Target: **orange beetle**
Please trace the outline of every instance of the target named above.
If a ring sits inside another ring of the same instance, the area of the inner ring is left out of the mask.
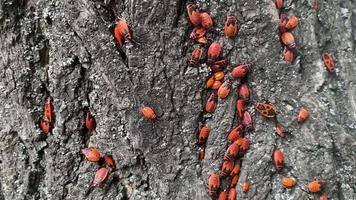
[[[234,188],[230,188],[228,196],[228,200],[236,200],[236,189]]]
[[[245,193],[247,193],[249,189],[250,185],[249,181],[245,181],[242,185],[242,191]]]
[[[279,171],[283,168],[284,162],[284,155],[282,151],[278,149],[275,149],[273,153],[273,158],[276,169]]]
[[[226,191],[222,191],[219,195],[218,200],[227,200],[227,192]]]
[[[234,162],[229,160],[225,160],[225,162],[224,160],[221,168],[221,174],[222,176],[226,176],[230,175],[230,174],[234,167]]]
[[[229,94],[231,90],[231,88],[232,82],[230,80],[226,80],[221,86],[220,88],[219,86],[218,92],[218,96],[222,99],[226,98]]]
[[[283,6],[283,0],[275,0],[275,4],[276,8],[280,10]]]
[[[283,137],[281,138],[285,137],[285,135],[289,132],[286,132],[284,128],[281,124],[277,123],[276,128],[275,134],[276,134],[281,137]]]
[[[207,80],[206,84],[206,88],[212,88],[213,85],[215,81],[214,76],[212,76]]]
[[[100,185],[107,179],[109,172],[107,168],[103,167],[101,168],[96,171],[92,186],[95,187],[100,187]]]
[[[212,92],[206,103],[205,107],[205,111],[209,113],[213,113],[215,110],[217,106],[217,95],[213,92]]]
[[[156,115],[154,111],[151,107],[147,106],[146,106],[142,108],[141,111],[141,112],[146,119],[150,119],[152,120],[156,119]]]
[[[47,97],[43,108],[44,113],[43,115],[47,118],[49,123],[52,123],[53,122],[54,114],[54,107],[52,103],[52,99],[51,97]]]
[[[49,135],[47,134],[51,131],[52,127],[51,123],[49,121],[45,115],[42,119],[41,117],[38,123],[39,123],[39,126],[42,132],[46,135]]]
[[[288,177],[283,177],[281,181],[282,185],[287,188],[291,188],[296,184],[296,180],[294,178]]]
[[[267,103],[269,102],[263,103],[262,103],[258,101],[256,101],[256,104],[255,109],[263,116],[267,118],[275,118],[277,114],[276,111],[276,109],[274,105]]]
[[[238,97],[243,100],[246,101],[248,101],[250,96],[250,93],[249,88],[247,83],[242,83],[244,84],[239,85],[238,90]]]
[[[294,29],[298,24],[298,18],[296,16],[292,16],[288,21],[285,27],[290,30],[290,29]]]
[[[195,26],[199,26],[201,23],[201,16],[199,12],[194,4],[190,2],[189,2],[185,4],[187,5],[186,6],[188,13],[189,18],[191,23]]]
[[[195,27],[192,31],[191,35],[190,33],[190,38],[194,40],[198,40],[199,38],[203,38],[205,36],[206,32],[206,30],[204,28],[200,27]]]
[[[334,60],[331,54],[329,53],[325,53],[322,55],[323,61],[325,66],[329,72],[333,72],[335,71],[335,67]]]
[[[211,17],[208,13],[204,12],[203,13],[202,12],[200,16],[201,18],[201,25],[206,29],[208,29],[212,27],[213,25],[213,21]]]
[[[237,143],[235,142],[231,144],[226,151],[224,155],[224,160],[233,161],[234,161],[237,156],[239,152],[239,145],[235,144]]]
[[[328,200],[327,196],[325,194],[319,197],[321,198],[318,200]]]
[[[210,131],[210,129],[206,126],[205,126],[201,127],[201,128],[198,135],[198,140],[197,144],[200,146],[204,146],[208,138]]]
[[[292,49],[296,48],[296,44],[294,38],[294,36],[289,32],[285,32],[281,35],[281,39],[284,45],[291,49]]]
[[[112,168],[113,171],[117,170],[116,169],[116,164],[112,156],[113,155],[105,155],[104,158],[105,164],[111,168]]]
[[[294,55],[293,51],[292,51],[289,49],[285,47],[283,53],[284,60],[288,62],[292,63],[294,59]]]
[[[224,33],[226,37],[235,37],[238,31],[238,25],[237,25],[235,16],[227,16],[227,17],[224,27]]]
[[[91,148],[87,148],[81,149],[81,153],[84,154],[84,155],[86,159],[87,160],[92,162],[96,162],[100,160],[100,151],[97,149],[93,147],[89,147]]]
[[[203,52],[201,48],[199,47],[195,47],[197,48],[194,48],[193,52],[192,52],[190,60],[190,64],[194,65],[199,63],[200,60]]]
[[[246,102],[244,100],[240,99],[238,99],[236,103],[236,107],[238,115],[239,118],[242,119],[246,110]]]
[[[283,13],[281,13],[280,16],[279,25],[279,29],[280,33],[283,33],[287,31],[286,25],[288,22],[288,18],[287,14]]]
[[[216,90],[220,88],[222,84],[221,81],[214,81],[212,88],[212,89]]]
[[[254,129],[253,124],[253,120],[251,114],[247,111],[245,111],[242,119],[242,123],[245,128],[249,131],[255,130]]]
[[[219,175],[218,175],[214,173],[212,173],[209,178],[208,182],[209,188],[209,195],[212,197],[216,196],[218,190],[220,185],[220,179]]]
[[[323,189],[324,183],[322,181],[315,179],[313,181],[308,184],[308,191],[311,193],[315,193],[319,192]]]
[[[96,128],[96,121],[94,117],[95,116],[92,116],[89,110],[86,114],[85,123],[86,128],[89,130],[95,130]]]
[[[302,108],[304,107],[300,108],[299,115],[298,113],[297,121],[300,123],[304,122],[308,117],[309,115],[308,111],[304,108]]]
[[[129,27],[124,19],[119,19],[119,20],[116,25],[114,31],[114,36],[118,43],[119,43],[119,47],[122,49],[125,38],[127,40],[131,40],[133,36],[133,32],[132,31]]]
[[[198,152],[198,158],[199,160],[203,160],[205,157],[205,147],[199,147]]]
[[[242,124],[237,125],[235,128],[232,129],[228,135],[228,140],[229,142],[233,142],[240,138],[242,134],[243,128]]]
[[[246,153],[250,146],[250,142],[248,138],[244,137],[243,139],[242,137],[242,142],[239,149],[239,156],[242,156]]]
[[[220,55],[222,50],[221,46],[218,42],[214,42],[209,46],[207,56],[208,54],[208,63],[212,63],[217,59],[218,59]]]
[[[214,73],[214,79],[218,81],[220,81],[224,79],[224,72],[221,71],[219,72]]]
[[[242,78],[246,76],[246,75],[252,71],[253,67],[253,65],[251,64],[240,64],[242,65],[238,65],[232,70],[231,74],[233,78]]]
[[[240,171],[240,164],[238,163],[236,163],[232,171],[231,172],[230,176],[233,177],[239,175]]]
[[[232,177],[230,186],[231,188],[235,188],[237,184],[239,177],[240,176],[236,175]]]

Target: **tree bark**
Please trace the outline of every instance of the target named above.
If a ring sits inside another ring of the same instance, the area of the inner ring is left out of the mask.
[[[211,172],[219,170],[227,145],[226,134],[238,121],[235,113],[236,89],[237,81],[234,81],[232,94],[224,100],[219,99],[218,107],[214,114],[203,113],[204,104],[210,93],[205,87],[205,81],[211,72],[205,63],[194,67],[188,64],[194,43],[189,37],[192,27],[187,18],[185,6],[186,1],[90,0],[71,1],[39,0],[1,0],[0,5],[1,70],[0,89],[1,93],[0,126],[0,199],[209,199],[206,183]],[[299,26],[293,31],[300,59],[292,65],[282,59],[282,49],[278,33],[278,13],[272,0],[250,1],[231,0],[223,1],[197,1],[199,8],[212,14],[218,34],[209,33],[208,41],[219,41],[223,47],[223,55],[229,63],[226,74],[238,63],[254,63],[255,67],[248,80],[252,93],[252,99],[248,110],[253,113],[255,130],[247,134],[251,141],[250,149],[242,160],[242,166],[237,191],[237,199],[274,199],[278,200],[297,199],[317,199],[320,195],[307,193],[306,184],[315,177],[326,181],[324,192],[330,199],[343,200],[356,199],[356,63],[356,4],[354,0],[330,1],[319,1],[319,11],[313,9],[314,0],[285,1],[284,5],[289,8],[288,14],[299,17]],[[85,160],[79,150],[92,144],[94,137],[101,152],[112,154],[117,163],[118,170],[112,173],[101,188],[89,188],[98,165]],[[284,139],[275,137],[273,121],[267,120],[254,111],[253,104],[256,99],[267,99],[278,108],[278,119],[292,134]],[[133,29],[137,44],[127,43],[121,52],[113,36],[113,29],[118,17],[125,18]],[[41,117],[44,100],[46,96],[52,96],[55,113],[55,122],[53,132],[44,138],[36,122]],[[204,161],[197,160],[196,133],[203,122],[211,128]],[[225,38],[221,32],[227,13],[235,15],[241,24],[238,36],[234,39]],[[275,144],[285,153],[285,170],[281,173],[276,172],[271,157]],[[96,134],[89,134],[84,128],[84,117],[87,106],[97,120]],[[331,52],[336,60],[336,74],[326,72],[321,58],[323,52]],[[154,122],[144,119],[138,110],[144,105],[152,106],[159,118]],[[301,105],[310,111],[310,118],[303,124],[298,124],[295,119]],[[284,189],[280,183],[282,176],[294,176],[298,184],[292,189]],[[241,185],[246,179],[252,183],[249,193],[242,193]]]

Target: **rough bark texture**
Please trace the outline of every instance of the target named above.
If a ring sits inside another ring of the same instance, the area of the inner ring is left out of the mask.
[[[0,83],[1,99],[0,117],[0,199],[209,199],[207,192],[207,180],[211,171],[219,169],[226,146],[226,133],[236,124],[235,101],[237,97],[235,91],[225,100],[220,100],[216,111],[212,116],[202,113],[204,103],[209,93],[203,85],[210,72],[205,64],[193,68],[187,64],[194,43],[188,38],[192,28],[187,19],[185,1],[88,0],[1,0],[0,5],[0,58],[1,76]],[[327,182],[325,192],[330,199],[345,200],[356,199],[356,59],[356,2],[352,0],[332,1],[320,1],[319,13],[312,9],[313,0],[284,1],[290,8],[289,14],[296,14],[301,20],[294,32],[301,61],[293,65],[286,63],[281,56],[282,49],[278,35],[278,14],[272,0],[229,0],[224,1],[197,1],[199,7],[210,12],[214,19],[215,26],[220,32],[227,13],[235,14],[242,24],[238,36],[234,39],[210,35],[210,40],[215,39],[223,44],[224,56],[230,63],[226,71],[230,71],[235,64],[250,62],[256,63],[249,80],[252,91],[252,99],[267,99],[278,107],[280,121],[292,132],[292,136],[282,140],[275,136],[273,122],[266,120],[249,108],[254,115],[255,131],[248,134],[252,142],[251,147],[243,161],[237,192],[238,199],[317,199],[318,195],[307,194],[305,185],[316,176]],[[118,171],[111,175],[102,188],[89,189],[97,165],[84,160],[79,150],[92,141],[94,136],[102,153],[112,153],[117,162]],[[125,17],[130,24],[138,41],[138,45],[127,45],[121,54],[113,37],[113,27],[117,17]],[[46,139],[35,124],[41,115],[44,98],[49,95],[53,97],[56,117],[54,130]],[[208,141],[205,161],[199,162],[196,155],[195,136],[199,126],[205,121],[212,130]],[[284,174],[277,173],[271,160],[272,151],[275,144],[283,150],[287,167]],[[89,106],[98,123],[96,136],[87,134],[83,128],[85,106]],[[321,59],[321,53],[332,52],[336,60],[336,74],[327,73]],[[140,106],[149,104],[157,111],[159,118],[153,123],[144,119],[138,111]],[[311,114],[309,120],[300,126],[295,119],[300,105],[307,107]],[[287,190],[280,185],[282,175],[289,175],[297,178],[298,183],[295,188]],[[251,181],[251,190],[246,194],[242,193],[240,184],[247,179]]]

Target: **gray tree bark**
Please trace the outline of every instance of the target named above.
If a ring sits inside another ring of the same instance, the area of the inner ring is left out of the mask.
[[[1,98],[0,117],[0,199],[209,199],[207,191],[207,180],[211,172],[219,169],[227,145],[226,134],[236,123],[235,104],[237,96],[235,89],[226,100],[219,100],[216,112],[212,115],[203,114],[203,107],[209,93],[204,87],[204,83],[210,72],[205,64],[194,67],[187,65],[194,43],[188,38],[192,28],[187,18],[185,6],[186,1],[86,0],[73,1],[37,0],[1,0],[0,5],[0,58],[1,75],[0,84]],[[223,46],[223,53],[229,64],[225,72],[231,71],[235,64],[251,62],[256,65],[249,79],[253,99],[267,99],[278,107],[278,118],[292,134],[283,140],[275,136],[273,122],[265,119],[254,111],[253,106],[248,107],[254,117],[255,131],[247,134],[251,141],[251,147],[243,159],[237,194],[238,199],[316,199],[320,196],[306,193],[306,184],[315,177],[326,180],[324,192],[330,199],[343,200],[356,199],[356,59],[356,4],[355,0],[321,1],[318,13],[312,9],[313,0],[284,1],[290,8],[288,13],[298,16],[300,22],[294,33],[301,60],[292,65],[282,60],[282,49],[278,34],[278,13],[272,0],[245,1],[201,1],[197,2],[200,8],[209,11],[221,36],[208,38],[218,40]],[[97,165],[84,160],[79,149],[86,147],[94,136],[102,153],[111,153],[117,162],[118,170],[112,174],[102,188],[89,189]],[[137,45],[127,44],[121,54],[113,37],[113,27],[118,17],[123,17],[129,22],[138,41]],[[44,138],[36,123],[41,114],[44,98],[49,95],[53,97],[56,118],[53,133]],[[205,159],[201,162],[197,159],[196,132],[204,121],[211,129]],[[236,39],[227,39],[220,33],[227,13],[234,14],[242,24]],[[286,170],[283,174],[277,173],[271,160],[272,151],[275,144],[285,153]],[[97,119],[97,135],[90,135],[84,131],[83,124],[86,105]],[[332,52],[336,61],[336,74],[328,74],[320,58],[323,52]],[[158,120],[151,122],[141,116],[138,109],[143,105],[151,105],[158,113]],[[310,118],[302,125],[296,123],[295,118],[300,106],[306,106],[310,112]],[[297,177],[297,187],[285,190],[279,182],[284,175]],[[251,182],[250,192],[241,193],[241,183],[247,179]]]

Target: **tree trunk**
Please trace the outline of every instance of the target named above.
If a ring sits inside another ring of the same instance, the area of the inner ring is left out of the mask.
[[[211,172],[219,170],[227,145],[226,134],[238,121],[235,110],[237,80],[233,82],[233,92],[224,100],[219,99],[217,108],[214,114],[203,113],[204,104],[210,93],[205,87],[205,81],[211,72],[205,63],[190,67],[188,63],[194,43],[189,37],[192,27],[187,18],[184,0],[171,1],[65,0],[1,0],[0,5],[1,70],[0,147],[0,200],[41,199],[209,199],[207,181]],[[254,63],[254,69],[248,80],[252,94],[248,110],[253,114],[255,130],[246,135],[251,141],[250,148],[242,160],[241,171],[237,189],[237,199],[274,199],[278,200],[301,199],[318,199],[320,194],[308,194],[306,186],[314,177],[326,181],[324,192],[330,199],[341,200],[356,199],[356,66],[356,4],[355,0],[330,1],[319,1],[319,11],[312,8],[317,0],[285,1],[289,16],[296,15],[299,19],[299,26],[291,32],[295,35],[299,59],[292,65],[282,59],[282,46],[279,39],[278,30],[279,15],[272,0],[252,1],[245,0],[209,1],[197,1],[197,7],[210,13],[213,18],[218,34],[208,33],[209,41],[217,40],[223,45],[223,56],[229,63],[225,71],[227,75],[237,63]],[[85,160],[79,149],[95,144],[94,139],[102,154],[112,154],[116,161],[118,170],[110,174],[108,179],[101,188],[90,188],[98,164]],[[273,120],[266,120],[253,109],[255,99],[268,100],[278,108],[278,120],[292,133],[285,138],[277,138]],[[133,29],[137,44],[127,43],[121,51],[113,37],[113,29],[118,17],[125,18]],[[52,96],[55,114],[54,130],[46,138],[37,126],[37,120],[41,117],[43,103],[47,96]],[[204,161],[199,161],[197,157],[196,134],[201,123],[211,127]],[[235,15],[241,24],[238,36],[234,39],[225,38],[221,32],[228,13]],[[279,174],[275,169],[271,157],[275,145],[283,151],[285,156],[285,169]],[[331,52],[336,60],[336,73],[327,73],[321,58],[323,52]],[[88,107],[97,120],[96,134],[89,133],[84,127],[84,116]],[[157,120],[151,121],[143,118],[139,110],[144,104],[153,107],[157,114]],[[296,123],[296,115],[302,105],[311,113],[309,119],[303,124]],[[297,185],[292,189],[284,189],[280,183],[282,176],[296,177]],[[247,179],[252,183],[248,193],[242,193],[241,184]]]

